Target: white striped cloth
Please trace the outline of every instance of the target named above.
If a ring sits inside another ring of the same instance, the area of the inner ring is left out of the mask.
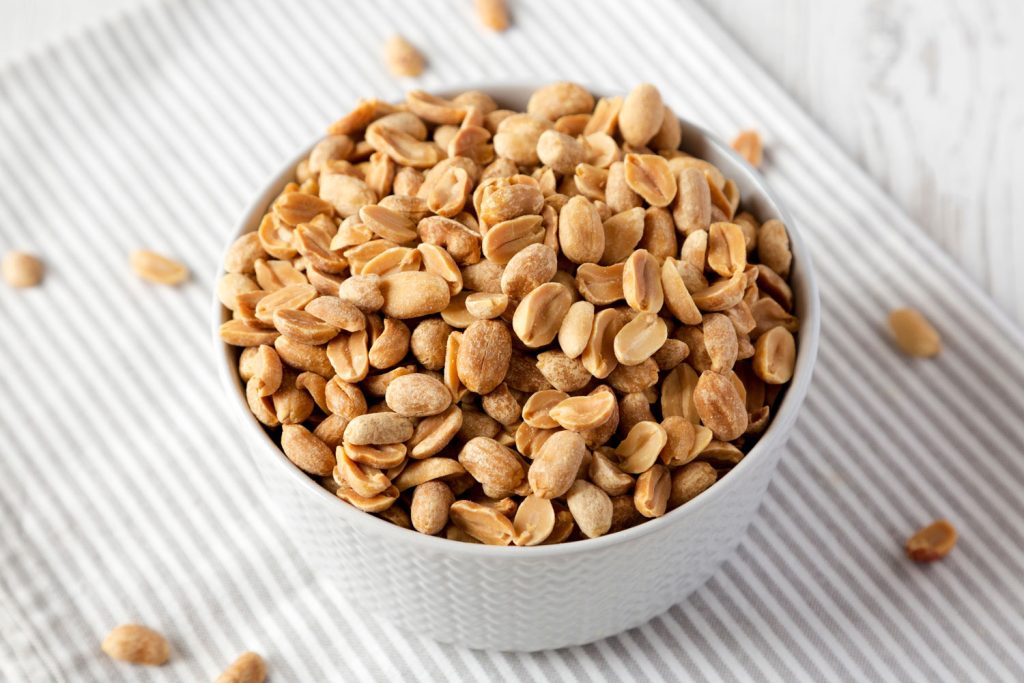
[[[11,681],[208,681],[242,650],[265,654],[274,681],[365,680],[827,680],[956,681],[1024,679],[1024,374],[1022,338],[981,292],[828,140],[694,2],[514,1],[514,28],[502,35],[479,32],[467,0],[379,2],[184,0],[128,16],[32,56],[0,74],[0,249],[34,249],[49,266],[44,286],[31,291],[0,290],[0,678]],[[267,506],[244,446],[222,406],[206,316],[217,258],[232,222],[266,176],[362,94],[393,98],[415,83],[390,79],[379,57],[383,40],[398,29],[424,50],[431,65],[416,85],[426,89],[515,78],[569,78],[621,91],[640,81],[655,82],[676,111],[725,136],[750,125],[767,132],[767,176],[812,244],[824,302],[820,363],[806,406],[759,516],[735,556],[691,599],[641,628],[588,646],[530,655],[477,652],[432,643],[352,610],[344,586],[319,582]],[[173,661],[160,669],[128,668],[101,656],[97,645],[109,628],[128,620],[149,624],[172,638]],[[911,361],[896,353],[885,336],[886,310],[904,304],[921,308],[942,331],[947,347],[937,360]],[[928,567],[910,564],[901,545],[915,527],[948,515],[962,533],[959,545],[945,561]],[[130,274],[126,254],[140,246],[179,256],[193,268],[194,281],[178,289],[149,286]]]

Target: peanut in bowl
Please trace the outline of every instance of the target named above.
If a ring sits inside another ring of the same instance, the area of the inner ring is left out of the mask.
[[[403,107],[364,102],[332,127],[336,135],[308,149],[265,188],[235,232],[214,313],[221,374],[267,487],[304,551],[325,575],[339,577],[360,606],[416,632],[473,647],[526,651],[588,642],[641,623],[683,599],[729,554],[756,510],[809,383],[817,342],[818,300],[806,248],[756,172],[702,130],[667,114],[656,90],[646,85],[622,99],[595,97],[579,86],[557,84],[543,88],[509,86],[431,96],[414,93]],[[760,252],[750,241],[764,236]]]

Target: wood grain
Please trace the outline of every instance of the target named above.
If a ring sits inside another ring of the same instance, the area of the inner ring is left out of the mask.
[[[1018,324],[1024,323],[1024,229],[1016,224],[1024,220],[1024,47],[1018,36],[1024,25],[1024,4],[1016,0],[984,0],[968,3],[951,0],[850,0],[844,3],[787,0],[765,3],[754,0],[700,0],[848,152],[894,197],[900,205],[974,277]]]

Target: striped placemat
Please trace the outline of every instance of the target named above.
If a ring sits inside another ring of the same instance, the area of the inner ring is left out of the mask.
[[[1024,420],[1024,340],[978,289],[795,106],[694,2],[514,1],[514,28],[503,35],[479,32],[468,1],[410,0],[387,2],[183,0],[134,14],[43,51],[0,73],[0,248],[34,249],[49,265],[44,287],[23,291],[0,288],[0,679],[15,681],[99,680],[208,681],[245,648],[265,654],[274,680],[828,680],[958,681],[1024,678]],[[533,77],[573,79],[616,90],[651,80],[675,110],[726,137],[749,125],[764,130],[768,144],[767,176],[812,244],[824,302],[820,360],[811,394],[759,517],[733,559],[689,601],[641,628],[589,646],[531,655],[473,652],[402,633],[349,606],[344,586],[319,583],[263,500],[262,486],[220,401],[206,317],[216,259],[231,223],[263,179],[361,94],[397,98],[404,89]],[[97,644],[111,627],[126,621],[144,622],[171,636],[173,661],[161,669],[128,669],[101,656]],[[885,312],[895,305],[914,305],[936,322],[947,344],[939,359],[913,362],[895,353],[885,334]],[[929,567],[909,564],[901,551],[907,533],[939,515],[952,519],[962,540],[946,561]],[[140,246],[179,256],[194,270],[192,283],[177,289],[150,287],[130,274],[126,254]],[[383,69],[379,46],[398,29],[429,56],[429,70],[416,82],[396,82]]]

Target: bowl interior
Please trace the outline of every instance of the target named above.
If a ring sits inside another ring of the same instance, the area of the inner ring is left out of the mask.
[[[213,301],[213,336],[222,384],[256,457],[274,458],[281,476],[297,477],[309,488],[310,494],[333,506],[341,519],[369,533],[386,535],[395,542],[421,544],[441,552],[475,556],[501,554],[508,558],[545,554],[568,554],[626,542],[680,521],[689,513],[716,496],[729,495],[730,485],[741,477],[750,460],[780,445],[796,417],[809,386],[817,353],[820,320],[819,297],[810,255],[794,221],[776,199],[762,176],[726,144],[695,124],[680,118],[682,133],[681,150],[711,162],[738,185],[743,207],[762,221],[775,217],[785,224],[789,233],[793,258],[791,281],[800,328],[797,334],[797,359],[793,378],[780,399],[777,411],[762,436],[742,460],[722,479],[691,501],[660,517],[628,529],[597,538],[549,546],[505,547],[457,542],[405,529],[354,508],[330,493],[291,463],[248,409],[242,384],[236,371],[238,350],[220,341],[218,328],[229,316],[214,294]],[[272,178],[245,212],[231,234],[225,249],[239,236],[256,229],[269,204],[293,178],[296,164],[307,156],[315,140],[291,160]],[[529,95],[544,83],[495,85],[475,84],[436,92],[443,97],[451,97],[466,90],[475,89],[487,92],[504,108],[525,110]],[[609,95],[598,88],[588,88],[596,97]],[[224,273],[219,268],[217,279]]]

